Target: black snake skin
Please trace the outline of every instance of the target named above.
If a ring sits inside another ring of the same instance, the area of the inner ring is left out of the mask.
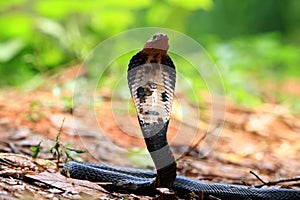
[[[68,162],[61,172],[66,175],[68,173],[70,177],[83,180],[88,180],[96,182],[110,182],[111,184],[101,186],[110,191],[133,193],[147,195],[153,195],[158,192],[154,186],[153,183],[157,174],[153,171],[130,168],[94,163]],[[177,176],[171,189],[175,191],[177,195],[183,198],[189,199],[191,195],[195,198],[206,200],[216,199],[229,200],[300,200],[300,191],[298,190],[279,188],[257,188],[245,186],[232,185],[228,184],[212,183],[196,180],[181,176]]]
[[[157,188],[169,188],[176,192],[176,195],[185,198],[211,199],[236,200],[293,200],[300,199],[300,190],[277,188],[258,188],[200,181],[181,176],[176,176],[176,163],[167,141],[166,134],[169,122],[176,79],[176,74],[175,67],[171,59],[167,54],[168,46],[168,37],[163,34],[156,34],[147,42],[142,50],[132,57],[129,64],[128,73],[128,83],[133,101],[136,108],[139,122],[147,148],[154,162],[156,168],[156,172],[145,170],[85,162],[68,162],[63,168],[61,173],[66,176],[72,178],[92,181],[110,183],[100,185],[110,191],[129,192],[146,195],[153,195],[158,193]]]

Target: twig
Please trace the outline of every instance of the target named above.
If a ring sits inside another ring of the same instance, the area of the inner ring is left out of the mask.
[[[252,171],[249,172],[254,175],[261,183],[262,181],[262,184],[258,184],[254,185],[254,187],[259,188],[263,187],[264,186],[274,186],[279,184],[280,183],[295,182],[300,181],[300,177],[289,178],[285,179],[281,179],[274,181],[269,181],[267,182],[263,180],[256,174]]]
[[[179,156],[176,160],[177,161],[181,160],[181,159],[191,153],[191,151],[196,149],[199,144],[204,140],[207,135],[207,133],[205,133],[195,144],[189,147],[188,148],[184,153]]]
[[[34,177],[34,176],[29,175],[25,175],[23,179],[25,181],[29,183],[31,183],[39,187],[48,188],[46,189],[53,188],[62,191],[58,193],[61,194],[67,191],[62,187],[56,186],[53,184],[48,183],[45,181],[35,178]],[[42,184],[37,184],[37,182],[40,183]]]
[[[191,154],[191,151],[196,149],[197,147],[206,137],[208,135],[215,131],[219,126],[220,125],[216,125],[213,129],[213,130],[210,131],[205,133],[195,144],[191,146],[180,156],[175,160],[178,161],[189,154],[190,152]]]
[[[260,182],[262,182],[263,185],[266,185],[268,183],[266,182],[259,177],[255,172],[251,171],[249,172],[256,177]]]
[[[59,165],[61,157],[60,147],[61,145],[60,140],[60,136],[62,132],[63,126],[65,119],[66,118],[63,118],[62,123],[60,127],[59,131],[56,137],[54,146],[52,147],[50,151],[51,151],[54,156],[56,153],[57,159],[57,170],[59,167]]]

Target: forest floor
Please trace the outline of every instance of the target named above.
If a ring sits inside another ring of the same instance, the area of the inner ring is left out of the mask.
[[[74,118],[74,110],[66,105],[68,102],[65,97],[72,98],[72,92],[64,88],[64,84],[72,79],[75,68],[64,71],[59,77],[52,78],[45,87],[27,91],[15,89],[3,89],[0,94],[0,199],[145,199],[149,199],[150,197],[129,194],[109,193],[95,183],[67,178],[61,175],[59,171],[64,162],[56,163],[57,159],[50,152],[51,147],[55,147],[55,140],[62,125],[62,129],[59,140],[62,151],[66,151],[66,147],[88,150],[89,153],[75,155],[76,159],[80,156],[81,160],[136,167],[147,167],[150,159],[143,154],[144,142],[140,135],[135,114],[118,112],[113,109],[109,90],[104,88],[100,91],[104,97],[94,110],[98,124],[91,124],[87,110],[81,110],[79,115]],[[205,181],[245,185],[253,185],[263,183],[249,171],[251,171],[265,181],[276,181],[283,178],[299,178],[300,161],[299,157],[300,149],[300,117],[291,113],[287,107],[272,103],[266,103],[254,109],[244,108],[234,103],[227,101],[225,122],[221,134],[210,141],[201,140],[210,125],[210,103],[204,99],[201,109],[200,123],[196,117],[185,120],[186,116],[182,114],[179,103],[173,104],[173,111],[168,131],[168,139],[177,158],[181,157],[178,161],[178,174]],[[290,81],[287,85],[292,85],[289,90],[300,97],[299,82]],[[292,181],[273,185],[279,186],[299,188],[299,181]],[[37,159],[30,159],[33,152],[31,146],[36,146],[42,141]],[[185,104],[188,112],[199,112],[193,106]],[[60,96],[53,92],[55,87],[60,87],[61,91]],[[118,100],[113,103],[118,105]],[[211,134],[214,134],[214,126]],[[61,81],[60,77],[65,77]]]

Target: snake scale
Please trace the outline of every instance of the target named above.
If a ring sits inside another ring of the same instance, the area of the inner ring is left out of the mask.
[[[154,162],[156,168],[156,172],[132,168],[121,167],[102,164],[86,162],[79,162],[69,161],[63,168],[61,173],[67,177],[98,182],[106,182],[110,183],[102,186],[109,191],[128,192],[146,195],[153,195],[158,193],[157,188],[169,188],[176,192],[176,195],[184,198],[197,197],[201,199],[250,200],[265,200],[300,199],[300,190],[277,188],[258,188],[200,181],[181,176],[176,176],[176,162],[167,141],[166,135],[169,122],[176,79],[176,74],[175,67],[171,59],[167,53],[169,47],[167,34],[156,34],[147,42],[142,50],[132,57],[128,66],[128,83],[133,101],[136,108],[139,124],[148,150]]]

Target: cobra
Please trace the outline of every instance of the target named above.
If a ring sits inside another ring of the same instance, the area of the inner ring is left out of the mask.
[[[63,168],[61,172],[64,175],[71,178],[87,180],[95,182],[108,182],[112,184],[102,185],[106,190],[147,195],[153,195],[158,193],[157,188],[169,188],[174,191],[179,196],[185,198],[190,198],[192,194],[200,199],[213,199],[244,200],[257,199],[265,200],[300,199],[300,190],[277,188],[257,188],[251,187],[208,182],[196,180],[182,176],[176,176],[176,161],[168,144],[166,135],[168,127],[175,88],[176,76],[175,66],[172,60],[167,53],[169,48],[167,35],[163,34],[157,34],[147,41],[143,49],[133,56],[128,66],[128,84],[137,113],[139,124],[148,150],[154,162],[156,168],[156,172],[145,170],[108,165],[96,163],[84,162],[68,162]]]

